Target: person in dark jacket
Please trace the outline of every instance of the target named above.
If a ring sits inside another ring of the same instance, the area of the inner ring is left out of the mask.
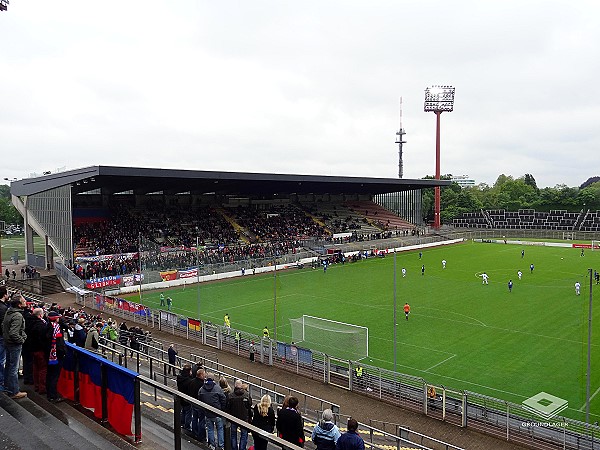
[[[167,368],[167,374],[171,374],[171,371],[174,375],[176,370],[174,366],[176,363],[176,359],[178,352],[174,349],[174,344],[170,344],[170,345],[167,352],[168,354],[168,359],[169,365]]]
[[[317,450],[335,450],[336,443],[341,434],[337,426],[333,422],[333,414],[331,409],[325,409],[322,414],[322,420],[317,423],[314,428],[311,437],[312,440],[315,445]]]
[[[196,405],[192,404],[192,408],[191,431],[194,438],[202,443],[206,443],[206,425],[204,409]],[[205,379],[205,369],[196,365],[192,367],[191,375],[192,373],[192,380],[188,386],[186,393],[191,397],[198,398],[198,394],[204,383]]]
[[[357,432],[358,428],[358,423],[354,418],[349,418],[347,424],[347,432],[343,433],[339,438],[336,443],[336,450],[364,450],[365,448],[363,440]]]
[[[84,327],[85,319],[82,317],[78,319],[78,320],[74,327],[73,332],[74,343],[79,347],[85,347],[86,337],[87,339],[87,333]]]
[[[191,364],[184,364],[176,380],[178,392],[179,391],[188,395],[189,387],[193,380],[191,373]],[[192,432],[192,405],[188,401],[181,399],[181,408],[180,417],[181,427],[187,431]]]
[[[226,406],[226,397],[221,388],[218,384],[214,382],[214,378],[212,373],[206,373],[206,380],[198,393],[198,398],[201,402],[218,409],[224,411]],[[224,449],[224,426],[223,419],[210,410],[205,409],[206,422],[209,447],[221,449]],[[217,439],[215,442],[215,436],[214,431],[216,426],[217,432]]]
[[[253,407],[252,425],[269,433],[273,433],[275,426],[275,413],[271,405],[271,397],[266,393],[261,399],[259,403]],[[267,448],[268,441],[255,432],[252,432],[255,450],[266,450]]]
[[[6,286],[0,286],[0,328],[8,307],[9,295]],[[1,329],[0,330],[0,389],[3,389],[4,383],[4,370],[6,358],[6,353],[5,349],[4,340]]]
[[[61,316],[57,311],[50,311],[48,315],[49,326],[47,327],[47,331],[50,342],[48,357],[48,363],[46,383],[47,397],[50,402],[59,402],[63,400],[63,397],[59,395],[57,388],[58,382],[62,368],[63,360],[66,355],[66,346],[64,341],[63,332],[59,320]]]
[[[237,379],[234,384],[234,390],[227,395],[226,412],[243,421],[250,423],[252,418],[252,400],[250,395],[244,387],[242,380]],[[248,429],[239,426],[240,432],[239,447],[237,436],[238,425],[234,423],[231,423],[231,450],[246,450],[248,434]]]
[[[28,336],[23,344],[21,356],[22,360],[22,366],[23,384],[28,385],[34,385],[33,374],[33,368],[34,362],[32,349],[31,349],[33,342],[29,337],[28,332],[28,323],[31,323],[33,319],[32,311],[29,307],[23,308],[23,315],[25,322],[25,331]]]
[[[297,409],[299,402],[297,398],[292,396],[287,399],[287,406],[283,407],[278,411],[277,424],[278,436],[283,439],[300,447],[304,446],[305,439],[304,432],[304,422],[302,417]],[[284,406],[286,403],[284,400]]]
[[[35,391],[42,395],[46,395],[46,383],[48,356],[47,354],[50,344],[47,333],[48,323],[44,318],[44,312],[42,308],[35,308],[32,313],[31,319],[26,320],[26,328],[27,338],[26,342],[30,342],[30,348],[33,358],[33,383]]]
[[[26,307],[26,300],[21,294],[13,294],[10,304],[10,306],[6,312],[2,325],[3,336],[6,350],[6,361],[4,373],[4,390],[11,398],[16,399],[27,397],[27,393],[20,391],[18,376],[19,363],[21,355],[22,346],[26,339],[25,322],[23,315],[23,311]]]

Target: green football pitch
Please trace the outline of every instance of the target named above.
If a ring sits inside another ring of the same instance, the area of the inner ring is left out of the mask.
[[[394,351],[394,258],[396,262],[397,343],[396,348],[397,370],[455,390],[468,390],[517,403],[543,391],[569,401],[569,408],[565,415],[580,420],[585,418],[589,289],[588,267],[600,271],[600,252],[587,250],[582,258],[578,249],[465,242],[422,250],[422,260],[418,250],[351,263],[331,265],[325,274],[322,269],[296,269],[261,275],[252,275],[169,290],[164,293],[173,298],[173,312],[222,324],[225,312],[231,316],[232,328],[259,335],[266,324],[273,334],[275,302],[277,306],[277,339],[292,341],[290,319],[308,315],[369,327],[369,357],[364,363],[393,370]],[[600,324],[599,287],[594,284],[595,303],[593,323],[596,330],[592,339],[591,420],[600,420],[600,346],[598,328]],[[144,305],[159,307],[159,291],[143,293]],[[411,313],[407,322],[401,309],[406,301],[411,305]],[[489,285],[483,285],[481,275],[485,271],[489,277]],[[574,284],[581,282],[581,295],[576,296]],[[514,285],[511,293],[507,284],[512,279]],[[321,350],[326,351],[331,342],[326,342]],[[442,268],[442,259],[447,261],[446,269]],[[402,276],[401,268],[406,268],[406,277]],[[522,270],[522,280],[516,273]]]

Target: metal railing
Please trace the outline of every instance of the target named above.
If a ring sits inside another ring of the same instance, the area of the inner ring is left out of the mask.
[[[250,341],[256,342],[256,361],[275,366],[325,382],[330,378],[331,373],[340,374],[346,372],[347,389],[372,395],[390,403],[397,404],[385,398],[385,393],[390,390],[404,395],[399,405],[422,411],[425,387],[425,383],[421,378],[398,374],[400,381],[393,389],[389,380],[382,376],[377,390],[367,391],[367,380],[378,368],[365,366],[365,383],[355,383],[349,374],[353,374],[352,361],[346,368],[341,368],[332,363],[328,356],[319,352],[312,352],[313,356],[310,361],[290,360],[285,352],[288,344],[280,343],[247,333],[240,334],[244,337],[237,341],[234,338],[236,330],[202,322],[202,329],[188,338],[201,342],[205,341],[206,326],[215,331],[214,342],[217,349],[239,354],[240,347],[247,351]],[[239,378],[247,381],[252,392],[260,392],[261,396],[266,393],[273,396],[275,403],[281,403],[286,395],[294,394],[301,400],[302,410],[306,413],[322,411],[326,407],[331,407],[337,417],[340,411],[339,405],[279,384],[209,360],[202,356],[191,353],[190,359],[180,358],[180,361],[192,363],[200,362],[214,372]],[[144,359],[148,361],[151,377],[162,380],[165,385],[173,381],[167,374],[167,367],[174,367],[164,360],[166,352],[161,348],[147,346],[147,352],[133,350],[135,363],[138,370]],[[396,436],[387,433],[403,445],[425,446],[430,441],[437,448],[460,450],[460,447],[417,433],[415,435],[421,443],[413,442],[408,438],[416,433],[405,428]],[[117,342],[111,342],[110,345],[115,352],[123,354],[121,364],[127,366],[131,364],[131,358],[126,356],[125,351],[131,352],[131,349]],[[380,432],[367,424],[362,424],[362,428],[370,435]],[[165,325],[169,330],[173,331],[174,324]],[[174,327],[184,329],[180,323]],[[314,420],[320,419],[316,412]],[[156,364],[162,369],[156,370]],[[373,443],[373,447],[380,445]],[[179,330],[185,335],[184,330]]]
[[[334,414],[334,419],[337,423],[341,417],[350,417],[340,415],[340,406],[336,404],[285,386],[221,365],[221,368],[231,369],[239,374],[249,375],[250,379],[239,376],[234,377],[245,380],[249,387],[249,392],[252,398],[259,398],[266,394],[270,395],[274,400],[273,405],[281,405],[286,395],[293,395],[299,398],[304,406],[300,409],[304,416],[317,422],[325,408],[330,408]],[[402,445],[422,450],[432,450],[426,443],[436,444],[435,448],[450,450],[464,450],[458,447],[413,431],[403,427],[398,427],[397,435],[375,428],[369,424],[359,423],[361,429],[366,431],[362,436],[369,435],[365,442],[365,446],[372,449],[379,449],[386,445],[392,445],[399,449]],[[171,364],[147,352],[133,350],[135,363],[138,374],[144,361],[148,362],[149,377],[140,376],[140,380],[147,382],[154,391],[155,401],[158,396],[156,392],[167,389],[178,389],[168,385],[175,382],[168,373],[168,368],[179,370],[180,366]],[[108,358],[113,362],[128,368],[128,363],[132,358],[127,356],[131,349],[117,342],[110,341],[105,345],[100,344],[99,353],[109,354]],[[231,375],[233,374],[212,367],[211,362],[203,358],[199,361],[194,361],[181,358],[182,362],[187,363],[202,362],[204,368],[209,369],[218,375]],[[237,420],[233,422],[252,430],[247,423]],[[182,399],[189,401],[190,397],[176,391]],[[228,420],[232,417],[221,411],[220,416]],[[225,440],[230,439],[229,433],[225,433]],[[311,409],[315,404],[319,405],[317,409]],[[178,407],[174,406],[174,411],[179,411]],[[163,350],[154,348],[158,353]],[[203,404],[197,400],[194,404]],[[175,431],[180,428],[175,424]],[[220,410],[208,409],[213,412]],[[176,412],[173,416],[180,417]],[[258,390],[258,396],[253,395]]]
[[[191,334],[182,324],[164,324],[171,332],[216,348],[220,350],[238,354],[248,352],[250,340],[256,342],[257,362],[278,367],[310,378],[337,385],[352,391],[376,398],[391,404],[401,406],[462,427],[469,427],[485,433],[540,449],[552,446],[568,449],[587,450],[600,449],[600,429],[598,425],[587,424],[568,418],[559,418],[566,425],[555,427],[550,426],[540,427],[529,426],[532,422],[519,405],[465,391],[455,390],[450,387],[430,385],[425,379],[362,364],[364,377],[359,383],[354,377],[353,369],[359,362],[349,361],[342,364],[320,352],[310,350],[310,360],[290,360],[285,350],[288,344],[273,341],[244,332],[240,332],[241,339],[233,340],[232,335],[237,331],[210,324],[211,336],[207,336],[206,323],[202,322],[202,329]],[[446,231],[443,236],[426,236],[419,239],[420,244],[455,239],[487,238],[498,236],[498,230],[476,230],[465,232]],[[562,233],[544,230],[501,230],[506,237],[562,238]],[[428,389],[433,386],[439,393],[433,398],[428,398]],[[161,327],[162,323],[153,315],[152,324]],[[390,245],[397,245],[396,240],[391,240]],[[593,239],[588,234],[585,239]],[[578,240],[582,236],[573,236]]]

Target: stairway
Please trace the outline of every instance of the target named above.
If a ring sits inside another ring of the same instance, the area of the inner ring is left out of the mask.
[[[22,280],[18,279],[12,280],[7,280],[7,284],[8,288],[14,291],[22,291],[43,296],[48,296],[54,294],[65,292],[65,289],[56,275],[47,275],[42,277]]]
[[[112,434],[83,415],[84,423],[65,413],[67,407],[77,414],[77,410],[66,404],[54,404],[47,402],[42,396],[36,396],[36,402],[29,398],[13,400],[4,394],[0,394],[0,447],[8,449],[49,449],[64,450],[70,447],[92,449],[133,449],[134,447],[116,436],[112,435],[116,442],[112,442],[93,429],[94,424],[106,433]]]

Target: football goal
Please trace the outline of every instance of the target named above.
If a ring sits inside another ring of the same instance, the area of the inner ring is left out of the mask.
[[[600,250],[600,241],[594,240],[592,240],[591,247],[592,251]]]
[[[303,315],[302,317],[290,319],[292,331],[292,339],[296,344],[300,344],[304,347],[320,351],[331,356],[343,359],[359,360],[368,357],[368,327],[360,326],[308,315]]]

